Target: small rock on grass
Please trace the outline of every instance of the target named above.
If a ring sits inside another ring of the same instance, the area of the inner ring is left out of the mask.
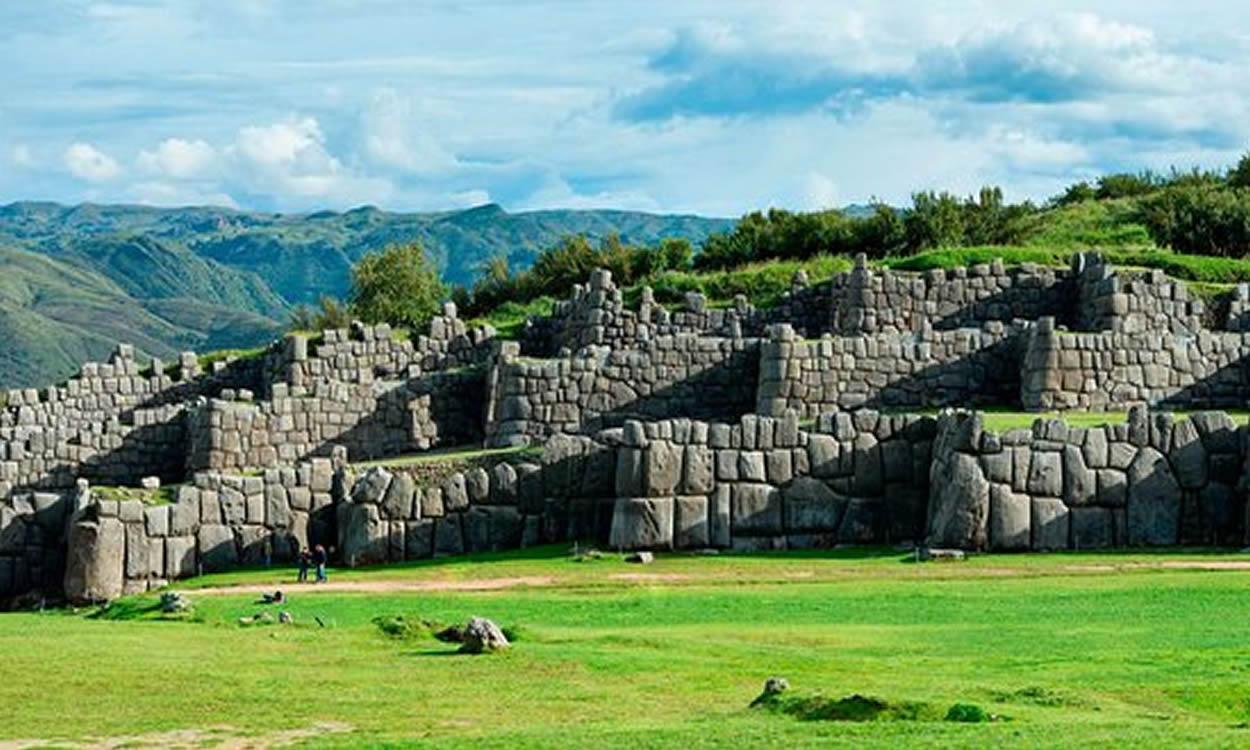
[[[492,621],[486,618],[472,617],[464,629],[462,645],[460,651],[464,653],[485,653],[507,648],[510,644],[500,628]]]
[[[626,557],[626,562],[642,564],[651,564],[654,560],[654,554],[646,551],[639,551],[641,552],[636,552]]]

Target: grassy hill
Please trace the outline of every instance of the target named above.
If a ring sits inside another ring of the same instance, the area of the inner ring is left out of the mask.
[[[105,358],[117,342],[133,343],[142,354],[170,359],[182,350],[256,347],[280,333],[291,306],[347,293],[351,267],[362,255],[391,243],[420,240],[449,283],[470,284],[483,261],[504,253],[514,267],[528,267],[537,253],[567,234],[584,234],[593,240],[616,232],[628,243],[653,243],[664,237],[684,237],[696,243],[711,233],[732,227],[731,220],[618,211],[549,211],[512,214],[494,204],[457,212],[399,214],[368,207],[342,212],[284,215],[208,207],[165,209],[136,206],[20,202],[0,207],[0,342],[0,387],[42,385],[71,375],[83,360]]]

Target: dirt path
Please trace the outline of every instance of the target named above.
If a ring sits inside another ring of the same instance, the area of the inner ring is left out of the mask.
[[[164,750],[203,750],[206,746],[219,750],[265,750],[290,746],[302,741],[330,733],[352,732],[352,725],[334,722],[323,722],[305,728],[281,731],[257,735],[241,735],[236,728],[228,726],[177,730],[166,732],[106,738],[79,742],[69,742],[56,740],[30,739],[0,741],[0,750],[37,750],[41,748],[63,748],[69,750],[120,750],[124,748],[160,748]]]
[[[293,593],[330,592],[342,593],[353,592],[377,593],[398,592],[447,591],[489,591],[524,586],[548,586],[556,583],[557,579],[550,576],[526,576],[520,577],[468,580],[402,580],[336,581],[319,584],[313,583],[282,583],[250,584],[234,586],[185,589],[186,594],[195,595],[251,594],[270,593],[280,588],[286,596]]]

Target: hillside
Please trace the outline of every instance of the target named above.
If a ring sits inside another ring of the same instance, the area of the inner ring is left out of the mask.
[[[540,251],[566,234],[584,234],[593,240],[617,232],[625,242],[652,243],[663,237],[685,237],[695,242],[734,225],[731,220],[618,211],[551,211],[509,213],[494,204],[457,212],[402,214],[366,207],[343,212],[284,215],[208,207],[165,209],[136,206],[20,202],[0,207],[0,342],[0,387],[40,385],[71,375],[83,360],[104,358],[118,341],[133,343],[143,354],[169,358],[186,349],[206,350],[255,346],[278,334],[292,305],[347,293],[351,265],[368,252],[392,243],[420,240],[449,283],[471,283],[481,262],[503,252],[514,268],[526,268]]]

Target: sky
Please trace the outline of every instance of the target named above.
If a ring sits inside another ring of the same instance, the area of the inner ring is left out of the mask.
[[[444,210],[496,202],[508,209],[609,208],[731,216],[772,206],[808,211],[877,199],[905,206],[915,190],[943,189],[967,195],[988,184],[1001,185],[1009,199],[1044,200],[1072,182],[1112,171],[1229,166],[1250,147],[1250,24],[1240,4],[1215,0],[1071,2],[1064,0],[801,1],[589,0],[4,0],[0,13],[0,203],[21,200],[227,206],[287,213],[373,204],[393,211]]]

